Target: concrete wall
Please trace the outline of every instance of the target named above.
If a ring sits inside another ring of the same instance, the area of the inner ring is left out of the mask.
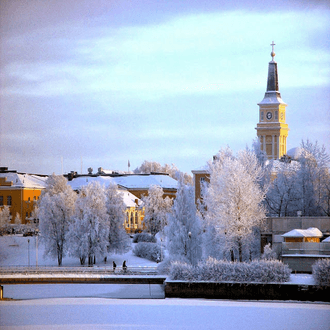
[[[330,258],[330,256],[320,255],[321,256],[313,255],[282,255],[282,259],[283,263],[287,264],[289,267],[293,272],[304,273],[312,273],[312,267],[315,262],[320,259],[325,258]]]
[[[323,233],[330,232],[330,217],[280,217],[282,218],[276,217],[270,217],[266,219],[264,228],[262,229],[262,233],[264,234],[281,235],[285,233],[294,229],[307,229],[311,227],[315,227],[322,231]]]
[[[228,299],[240,299],[263,300],[287,300],[310,301],[319,301],[330,302],[330,287],[322,287],[306,285],[286,284],[239,283],[194,282],[167,281],[165,283],[165,297],[194,298]]]

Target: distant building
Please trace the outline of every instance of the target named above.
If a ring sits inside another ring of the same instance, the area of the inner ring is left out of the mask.
[[[134,195],[128,191],[124,186],[118,185],[118,192],[122,195],[125,206],[125,213],[126,217],[125,221],[123,225],[126,231],[130,233],[143,231],[144,227],[144,209],[142,201]],[[107,187],[111,183],[116,183],[111,176],[107,176],[101,175],[95,176],[81,175],[69,179],[68,184],[71,186],[73,190],[78,191],[82,189],[82,187],[87,185],[93,182],[98,182],[102,186]]]
[[[130,174],[120,173],[99,168],[97,173],[95,174],[90,173],[85,175],[80,175],[74,172],[69,173],[67,176],[69,185],[75,190],[80,190],[82,186],[86,185],[92,182],[98,182],[105,187],[110,184],[110,182],[117,184],[119,190],[122,194],[126,208],[125,212],[126,218],[124,225],[125,230],[130,233],[141,232],[144,228],[144,207],[141,198],[143,195],[147,196],[150,186],[155,185],[162,187],[164,192],[164,199],[167,195],[171,198],[175,197],[177,189],[177,181],[173,179],[166,174],[161,173],[143,174]]]
[[[257,133],[261,146],[261,150],[266,152],[268,159],[279,159],[286,154],[287,144],[287,138],[289,129],[286,123],[286,108],[287,104],[282,100],[279,92],[278,79],[277,64],[274,60],[275,55],[274,50],[274,43],[273,41],[271,54],[272,59],[269,63],[268,72],[267,87],[264,98],[259,104],[259,122],[256,127]]]
[[[34,220],[34,214],[33,216],[34,207],[42,191],[46,186],[45,181],[47,180],[47,176],[35,174],[20,173],[15,170],[10,170],[6,167],[0,167],[0,207],[7,205],[10,207],[11,221],[13,223],[17,214],[20,216],[22,224],[25,224]]]

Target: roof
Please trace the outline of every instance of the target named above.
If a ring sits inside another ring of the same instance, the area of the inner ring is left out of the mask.
[[[68,181],[69,185],[75,190],[80,189],[80,187],[87,184],[91,182],[98,182],[102,185],[107,186],[111,182],[128,189],[149,189],[151,185],[156,185],[161,187],[164,189],[177,189],[178,184],[176,180],[165,174],[131,174],[127,175],[121,175],[117,176],[101,175],[93,176],[95,175],[83,175],[75,177],[71,180]]]
[[[177,189],[178,185],[177,181],[168,175],[163,174],[159,175],[153,174],[137,174],[135,175],[131,175],[114,177],[112,178],[117,184],[122,186],[128,189],[149,189],[152,185],[156,185],[161,187],[164,189]]]
[[[114,178],[109,176],[79,176],[81,177],[74,178],[70,181],[68,181],[68,183],[72,188],[74,190],[79,190],[84,186],[88,185],[88,184],[93,182],[97,182],[102,186],[107,187],[110,183],[114,183],[118,185]],[[122,195],[124,203],[127,207],[133,207],[137,206],[135,201],[137,200],[139,206],[143,205],[142,204],[142,201],[133,194],[119,186],[118,190]]]
[[[321,242],[323,242],[330,243],[330,236],[328,237]]]
[[[6,178],[7,183],[8,182],[12,182],[12,186],[6,186],[9,188],[23,188],[38,189],[42,189],[46,188],[46,181],[48,177],[46,176],[41,176],[33,174],[19,173],[15,172],[11,172],[7,171],[9,172],[0,173],[0,178]]]
[[[321,231],[317,228],[313,227],[311,227],[307,229],[295,229],[288,232],[280,236],[285,237],[322,237],[323,235]]]

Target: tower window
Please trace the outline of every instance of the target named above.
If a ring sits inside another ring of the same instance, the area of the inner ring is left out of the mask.
[[[264,121],[264,112],[262,110],[261,115],[261,121]]]
[[[278,120],[278,111],[275,111],[275,120]]]

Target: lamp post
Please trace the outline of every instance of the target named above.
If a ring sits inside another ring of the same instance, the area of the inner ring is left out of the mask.
[[[30,239],[28,239],[28,267],[30,267]]]
[[[38,241],[39,229],[36,229],[36,267],[38,267]]]

